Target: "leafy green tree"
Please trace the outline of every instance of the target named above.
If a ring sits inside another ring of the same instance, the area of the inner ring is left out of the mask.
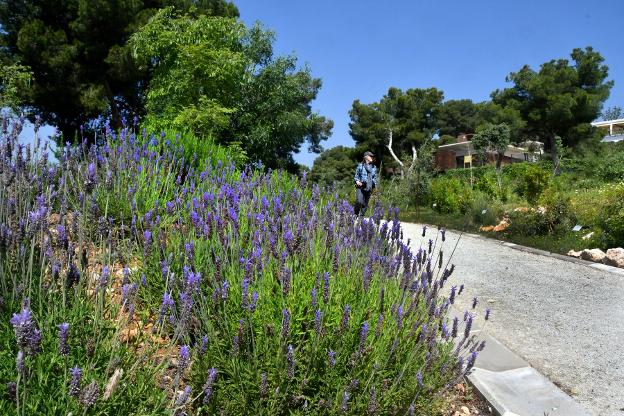
[[[329,137],[334,122],[311,111],[310,102],[315,99],[322,81],[312,77],[308,68],[298,69],[294,56],[274,57],[272,46],[274,35],[258,26],[249,29],[235,19],[207,16],[180,15],[170,7],[158,12],[149,22],[133,35],[129,43],[137,62],[151,74],[146,96],[147,124],[191,130],[198,136],[211,136],[223,145],[238,142],[253,161],[262,161],[266,167],[298,170],[291,153],[299,151],[302,144],[308,142],[308,150],[319,153],[322,149],[321,142]]]
[[[310,180],[323,185],[329,186],[335,183],[347,183],[352,182],[357,161],[354,149],[342,146],[337,146],[321,153],[315,160],[312,167],[310,175]]]
[[[392,87],[384,97],[378,102],[363,105],[359,100],[355,100],[350,111],[350,133],[357,145],[358,149],[372,150],[380,159],[398,164],[403,175],[406,170],[404,161],[411,156],[412,161],[410,166],[412,169],[418,156],[417,152],[420,147],[430,142],[436,127],[436,118],[443,100],[443,92],[435,88],[423,89],[409,89],[404,92],[397,88]]]
[[[474,133],[478,125],[482,124],[483,121],[480,112],[479,105],[474,103],[468,99],[462,99],[460,100],[448,100],[442,104],[439,110],[436,125],[441,136],[448,135],[456,137],[461,133]]]
[[[487,101],[478,104],[481,123],[476,127],[486,124],[500,125],[504,124],[508,127],[510,142],[517,143],[523,141],[527,122],[522,117],[522,115],[518,109],[510,106],[504,106],[491,101]]]
[[[10,64],[8,65],[0,64],[0,109],[7,108],[14,110],[18,109],[22,105],[23,105],[29,94],[29,89],[32,75],[27,67],[17,64]]]
[[[199,15],[238,16],[238,10],[232,3],[222,0],[70,0],[63,1],[0,0],[0,62],[24,66],[32,73],[31,96],[20,95],[20,99],[34,115],[40,115],[44,122],[54,125],[62,132],[66,140],[74,137],[80,126],[104,114],[110,116],[114,127],[120,126],[123,117],[133,114],[142,114],[144,88],[149,80],[149,73],[139,70],[134,63],[126,46],[127,39],[160,8],[170,6]]]
[[[613,106],[605,110],[602,114],[603,121],[604,120],[614,120],[624,118],[624,111],[621,107],[617,106]]]
[[[564,146],[572,146],[592,137],[590,122],[597,118],[604,102],[608,98],[613,82],[607,81],[608,67],[603,64],[604,58],[590,47],[583,49],[574,49],[571,54],[572,61],[565,59],[552,60],[541,65],[538,72],[526,65],[518,71],[509,75],[506,80],[513,83],[512,87],[493,92],[492,100],[506,108],[516,108],[526,122],[525,135],[537,137],[544,141],[546,149],[550,151],[557,174],[559,163],[559,156],[555,143],[555,136],[561,136]]]
[[[497,124],[487,123],[479,127],[473,137],[471,142],[476,152],[479,153],[484,160],[487,160],[487,152],[492,151],[496,153],[496,169],[500,172],[502,160],[509,144],[511,135],[509,126],[504,123]]]

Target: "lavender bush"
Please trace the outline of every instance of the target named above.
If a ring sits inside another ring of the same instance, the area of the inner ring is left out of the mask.
[[[107,129],[96,145],[61,148],[53,164],[42,146],[26,147],[18,144],[19,122],[10,126],[5,120],[0,147],[0,286],[3,301],[0,375],[6,400],[0,402],[3,414],[61,413],[117,414],[436,414],[442,393],[470,370],[481,348],[469,331],[476,317],[467,312],[464,322],[449,322],[446,313],[459,292],[447,283],[453,272],[443,254],[443,237],[435,230],[423,231],[423,242],[404,244],[397,210],[376,207],[370,219],[355,220],[349,203],[284,173],[237,169],[218,146],[209,160],[190,159],[176,137],[135,134],[136,125],[115,133]]]

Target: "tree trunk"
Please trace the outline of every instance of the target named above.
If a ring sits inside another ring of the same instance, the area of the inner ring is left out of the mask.
[[[394,160],[398,163],[401,168],[401,179],[404,179],[405,175],[403,162],[397,157],[392,148],[393,134],[393,133],[392,129],[388,129],[388,143],[386,147],[388,148],[390,153]]]

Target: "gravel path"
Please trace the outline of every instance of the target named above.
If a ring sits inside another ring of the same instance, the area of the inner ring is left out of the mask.
[[[505,246],[495,240],[488,240],[462,235],[451,262],[457,266],[450,284],[465,284],[465,291],[455,304],[463,310],[469,308],[474,296],[479,298],[480,306],[492,308],[492,317],[485,330],[527,361],[597,416],[624,416],[624,276],[567,261],[522,251]],[[420,225],[403,223],[404,238],[420,243],[422,229]],[[444,251],[448,256],[460,236],[448,231]],[[435,235],[429,230],[428,237]]]

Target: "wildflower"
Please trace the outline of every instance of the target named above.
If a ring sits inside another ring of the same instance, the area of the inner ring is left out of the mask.
[[[282,287],[283,293],[284,295],[288,295],[290,288],[292,276],[292,273],[290,269],[284,266],[282,270]]]
[[[100,393],[99,386],[96,381],[93,381],[87,385],[82,391],[80,395],[80,400],[83,405],[88,408],[94,405],[98,399]]]
[[[178,375],[181,376],[189,365],[190,363],[190,350],[188,345],[183,345],[180,349],[179,354],[178,371]]]
[[[329,284],[330,284],[329,280],[330,276],[328,272],[325,272],[323,276],[324,280],[323,295],[323,300],[326,305],[329,301]]]
[[[295,368],[294,354],[293,345],[289,344],[287,349],[287,353],[286,357],[287,361],[287,372],[289,379],[295,378],[294,377],[294,366]]]
[[[311,304],[312,308],[316,308],[317,306],[317,291],[316,287],[313,287],[311,293]]]
[[[14,314],[10,321],[10,322],[13,327],[19,348],[23,350],[30,355],[34,355],[40,351],[41,333],[33,319],[32,314],[29,308],[25,307],[20,313]]]
[[[416,379],[419,386],[420,387],[422,388],[424,386],[423,383],[423,377],[421,372],[419,370],[416,375]]]
[[[61,355],[65,356],[69,355],[70,350],[69,346],[67,342],[69,333],[69,323],[62,323],[58,326],[59,330],[58,334],[59,340],[59,346],[58,348]]]
[[[180,394],[176,400],[175,405],[176,408],[184,407],[188,401],[191,393],[191,387],[187,385],[184,389]]]
[[[322,315],[320,309],[317,309],[315,315],[315,328],[317,335],[321,336],[321,321]]]
[[[241,303],[241,308],[243,309],[247,309],[248,307],[248,300],[249,280],[246,278],[242,280],[241,285],[242,298]]]
[[[348,402],[350,398],[350,394],[345,390],[342,397],[341,406],[341,410],[344,414],[345,413],[348,411]]]
[[[221,292],[221,296],[223,300],[227,300],[228,296],[229,288],[229,284],[227,281],[223,281],[222,286]]]
[[[341,332],[343,332],[347,329],[349,324],[350,311],[350,307],[347,303],[344,308],[340,328]]]
[[[427,228],[426,224],[424,227],[423,225],[422,232],[422,237],[425,237]]]
[[[207,380],[205,384],[204,383],[203,391],[204,395],[203,402],[206,405],[208,405],[213,391],[213,386],[215,382],[217,374],[217,371],[214,367],[209,370]]]
[[[378,410],[377,395],[376,387],[372,386],[369,395],[369,401],[367,410],[369,414],[376,414]]]
[[[403,307],[404,306],[400,305],[399,306],[397,309],[397,326],[400,330],[402,328],[403,318]]]
[[[335,353],[334,351],[330,349],[328,352],[328,359],[330,367],[334,367],[336,363]]]
[[[491,311],[488,307],[485,312],[485,319],[486,321],[489,320],[491,313]]]
[[[372,271],[371,267],[367,264],[364,269],[364,274],[363,281],[364,289],[367,293],[368,291],[372,276]]]
[[[283,317],[281,330],[281,334],[282,338],[287,338],[289,333],[290,327],[290,314],[288,310],[287,309],[283,309]]]
[[[252,313],[256,310],[258,298],[259,296],[258,292],[254,290],[252,294],[252,299],[250,304],[249,307],[250,312],[252,312]]]
[[[478,303],[478,299],[479,298],[475,297],[473,299],[472,305],[472,309],[475,309]]]
[[[162,324],[164,318],[167,313],[173,308],[174,304],[174,302],[173,298],[170,293],[166,292],[163,295],[158,317],[158,322]]]
[[[454,304],[456,293],[457,286],[452,286],[451,289],[449,297],[449,300],[451,304]]]
[[[464,284],[461,284],[459,288],[459,290],[457,294],[457,295],[461,295],[462,291],[463,293],[464,288]],[[452,266],[451,271],[453,268]]]
[[[467,338],[469,337],[473,321],[473,316],[471,315],[469,315],[468,319],[466,322],[466,323],[464,331],[464,337]]]
[[[445,242],[446,233],[446,229],[444,228],[443,228],[440,230],[442,238],[442,242]]]
[[[69,388],[69,395],[76,398],[80,395],[81,389],[82,371],[79,367],[75,366],[70,370],[71,378]]]
[[[365,342],[366,344],[367,335],[369,330],[369,326],[368,321],[365,321],[362,326],[360,332],[360,342],[358,352],[361,354],[364,348]]]

